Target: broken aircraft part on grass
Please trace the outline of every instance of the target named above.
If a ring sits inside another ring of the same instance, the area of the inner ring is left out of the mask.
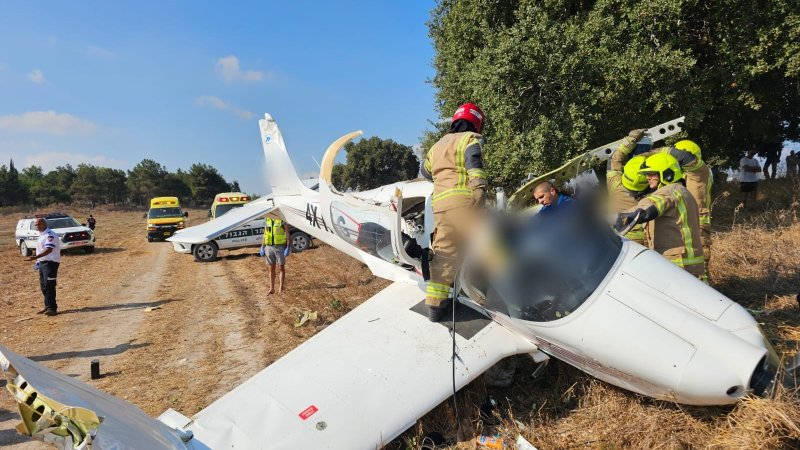
[[[169,238],[181,242],[205,242],[259,215],[272,214],[366,264],[374,274],[394,283],[189,419],[172,410],[159,418],[169,425],[163,448],[248,448],[268,442],[272,448],[375,448],[395,438],[452,393],[450,324],[429,322],[425,314],[422,266],[433,226],[430,198],[433,184],[416,179],[362,192],[341,193],[331,184],[333,161],[342,147],[362,132],[347,134],[330,145],[322,160],[318,191],[309,190],[297,177],[275,120],[269,115],[258,121],[273,190],[271,196]],[[455,364],[455,387],[462,388],[507,355],[527,354],[540,363],[553,356],[613,385],[652,397],[693,405],[731,404],[747,394],[768,392],[775,380],[774,354],[752,317],[744,309],[657,254],[612,232],[608,224],[578,205],[546,221],[537,216],[516,218],[513,212],[501,219],[503,234],[495,237],[508,251],[498,264],[506,270],[487,270],[476,263],[494,256],[470,252],[460,273],[454,338],[460,352]],[[97,440],[130,445],[129,436],[108,425],[125,420],[127,408],[102,409],[111,397],[92,390],[95,400],[71,403],[52,391],[74,390],[49,370],[16,356],[40,376],[34,387],[59,402],[95,411],[106,420],[97,429]],[[557,179],[583,171],[609,157],[610,144],[587,153],[539,179]],[[649,129],[654,141],[681,131],[682,118]],[[526,184],[508,202],[516,211],[525,206]],[[140,418],[139,424],[158,434],[164,429]]]

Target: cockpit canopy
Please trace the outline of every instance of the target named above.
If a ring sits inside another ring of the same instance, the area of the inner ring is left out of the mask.
[[[515,218],[503,217],[494,229],[497,234],[494,240],[500,248],[506,270],[489,277],[490,288],[484,306],[488,309],[505,313],[512,317],[535,322],[554,321],[569,315],[582,305],[594,292],[617,260],[622,246],[621,238],[615,234],[594,208],[584,202],[576,201],[561,207],[552,214]]]

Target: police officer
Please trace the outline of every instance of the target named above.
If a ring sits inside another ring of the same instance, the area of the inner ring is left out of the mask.
[[[290,248],[287,244],[290,238],[289,226],[284,221],[267,216],[265,219],[265,225],[263,241],[261,249],[261,255],[265,257],[270,270],[270,281],[268,295],[275,293],[274,284],[275,286],[276,266],[277,264],[280,277],[280,283],[276,291],[280,294],[285,284],[285,259],[290,252]]]
[[[44,296],[44,308],[37,313],[49,316],[57,316],[56,289],[58,268],[60,264],[60,241],[58,235],[48,227],[44,218],[37,218],[35,225],[40,234],[37,240],[36,254],[27,258],[28,261],[37,260],[36,264],[39,272],[40,288]]]
[[[706,282],[702,247],[700,238],[699,217],[697,204],[693,197],[681,182],[684,176],[679,163],[674,157],[666,153],[658,153],[647,158],[640,171],[646,175],[650,187],[656,191],[637,202],[636,209],[631,212],[619,214],[615,227],[619,230],[626,228],[631,222],[646,223],[646,237],[649,247],[700,279]]]
[[[448,133],[432,146],[427,155],[422,168],[422,175],[433,182],[432,208],[434,215],[434,231],[432,248],[435,256],[430,265],[430,278],[427,282],[426,299],[429,320],[436,322],[442,319],[452,299],[449,291],[461,258],[460,246],[465,242],[476,219],[474,211],[484,205],[487,184],[482,157],[483,138],[481,133],[484,122],[484,114],[478,106],[472,103],[466,103],[458,108],[453,115]]]

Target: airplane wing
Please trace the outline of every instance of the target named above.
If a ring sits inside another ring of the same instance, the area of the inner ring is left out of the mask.
[[[509,209],[519,209],[525,206],[533,197],[533,192],[536,186],[543,181],[552,180],[559,184],[572,178],[583,172],[595,167],[601,162],[609,159],[614,150],[624,139],[620,139],[613,142],[588,151],[572,159],[561,166],[543,175],[534,178],[525,183],[509,198],[508,205]],[[654,142],[667,138],[682,131],[685,117],[683,116],[650,128],[646,132]]]
[[[225,214],[202,224],[187,228],[178,232],[166,240],[170,241],[189,244],[197,244],[207,242],[245,223],[263,216],[276,209],[272,196],[267,196],[255,200],[241,207],[233,209]]]
[[[198,413],[186,428],[194,433],[193,441],[209,448],[255,448],[263,446],[276,449],[312,448],[319,449],[379,449],[414,424],[417,419],[452,395],[451,338],[448,326],[427,320],[423,291],[416,285],[396,282],[373,297],[246,382]],[[461,305],[457,309],[457,338],[456,387],[460,389],[504,357],[538,350],[533,343],[514,334],[467,306]]]
[[[414,424],[417,419],[452,395],[451,344],[449,324],[433,323],[427,320],[423,291],[418,285],[396,282],[361,305],[191,418],[187,418],[170,409],[159,418],[180,432],[190,432],[195,436],[186,442],[186,448],[201,450],[230,448],[313,449],[373,449],[382,447]],[[504,357],[537,351],[536,346],[468,307],[460,304],[457,309],[456,340],[459,356],[456,360],[455,384],[459,390]],[[115,428],[104,429],[108,423],[123,423],[131,417],[125,410],[100,409],[109,396],[97,392],[97,408],[89,402],[75,403],[106,416],[97,436],[118,439],[125,446],[153,448],[177,448],[167,444],[142,446],[135,433]],[[79,391],[91,389],[78,386],[75,380],[67,387],[51,370],[42,368],[52,377],[36,379],[38,389]],[[151,420],[149,435],[164,432],[164,426]]]
[[[6,387],[17,400],[23,421],[18,427],[19,431],[40,440],[66,448],[87,448],[78,446],[83,441],[85,446],[86,434],[94,434],[90,449],[148,448],[153,449],[185,449],[179,433],[160,422],[148,416],[136,406],[107,394],[71,377],[63,375],[19,355],[0,345],[0,367],[6,376]],[[97,427],[98,418],[103,422]]]

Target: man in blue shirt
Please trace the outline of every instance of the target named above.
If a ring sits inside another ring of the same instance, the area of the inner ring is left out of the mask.
[[[572,202],[573,198],[556,190],[552,183],[546,181],[537,185],[534,190],[534,197],[542,207],[539,212],[539,214],[549,214],[567,204]]]

